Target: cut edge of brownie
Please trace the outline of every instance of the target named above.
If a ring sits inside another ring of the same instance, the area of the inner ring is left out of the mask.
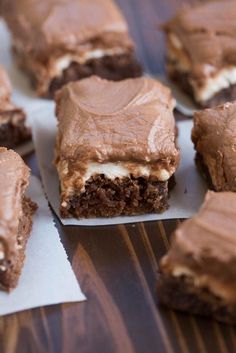
[[[13,51],[19,66],[31,79],[32,86],[38,93],[38,95],[44,98],[53,99],[56,92],[69,82],[80,80],[95,75],[108,80],[118,81],[129,78],[134,78],[142,76],[143,71],[141,65],[136,57],[134,52],[105,56],[101,58],[91,59],[82,64],[73,61],[68,68],[64,69],[61,75],[51,79],[48,86],[47,90],[41,88],[41,85],[33,71],[28,68],[26,61],[23,56],[20,54],[14,46]]]
[[[25,125],[25,113],[20,109],[14,109],[7,111],[0,111],[0,146],[8,148],[13,148],[24,142],[31,140],[31,129]],[[1,119],[4,121],[1,124]]]
[[[75,81],[89,77],[93,75],[96,75],[102,78],[110,80],[117,81],[128,78],[133,78],[141,76],[142,70],[140,65],[133,54],[124,54],[122,55],[106,56],[100,59],[92,59],[83,64],[80,64],[76,62],[72,62],[68,68],[63,71],[62,75],[53,79],[50,84],[48,92],[45,96],[45,98],[53,98],[56,92],[66,84],[70,82]]]
[[[3,262],[1,266],[6,267],[6,270],[0,270],[0,290],[10,291],[16,287],[23,268],[25,257],[25,252],[28,239],[29,239],[32,228],[33,220],[33,216],[37,209],[37,205],[28,198],[24,196],[22,202],[22,209],[23,213],[21,219],[20,217],[17,239],[17,245],[19,250],[17,258],[14,264],[8,263]]]
[[[189,81],[189,74],[185,73],[185,74],[177,70],[172,70],[168,72],[170,79],[178,85],[193,101],[199,108],[212,108],[219,105],[226,103],[224,102],[232,101],[236,100],[236,84],[232,85],[231,85],[227,88],[223,89],[214,95],[213,97],[206,101],[202,102],[198,102],[195,100],[193,88]]]
[[[77,196],[75,192],[71,199],[66,201],[66,205],[64,208],[62,199],[61,216],[64,218],[74,217],[79,218],[106,217],[112,217],[124,215],[129,215],[127,216],[149,213],[161,213],[168,209],[169,189],[174,186],[174,178],[172,177],[168,183],[168,181],[164,182],[159,181],[154,178],[142,177],[135,177],[117,178],[112,180],[102,175],[99,175],[92,177],[86,182],[84,191]]]
[[[158,278],[157,287],[157,291],[159,302],[163,305],[172,309],[207,317],[210,317],[222,322],[230,324],[236,324],[236,308],[232,305],[228,305],[220,298],[216,296],[207,289],[194,286],[191,279],[185,276],[179,278],[169,275],[165,275],[160,273]]]
[[[206,181],[208,186],[210,190],[215,191],[217,191],[214,186],[207,166],[204,162],[203,157],[198,151],[195,156],[195,162],[198,169],[200,173]]]

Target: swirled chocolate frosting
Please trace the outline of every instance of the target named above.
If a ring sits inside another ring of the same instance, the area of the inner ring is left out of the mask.
[[[162,162],[168,166],[176,167],[179,160],[179,153],[175,143],[175,123],[173,112],[175,102],[169,89],[157,81],[147,78],[128,79],[120,82],[108,81],[95,76],[81,81],[68,84],[58,94],[56,98],[57,107],[56,112],[59,124],[58,153],[62,159],[103,162],[133,161],[145,163],[153,163]]]
[[[81,52],[89,51],[91,45],[95,47],[97,42],[99,47],[112,47],[121,43],[123,48],[127,46],[128,48],[132,47],[132,43],[128,35],[128,31],[126,22],[120,11],[112,0],[48,0],[44,1],[38,0],[2,0],[2,13],[8,24],[13,34],[15,44],[19,50],[30,52],[37,56],[42,57],[50,51],[71,51],[72,53],[79,48]]]

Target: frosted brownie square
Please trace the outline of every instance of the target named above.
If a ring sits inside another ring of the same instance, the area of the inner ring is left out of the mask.
[[[216,193],[209,191],[206,197],[205,201],[198,214],[194,217],[186,221],[179,226],[173,235],[170,249],[168,253],[160,262],[160,272],[158,282],[158,298],[161,303],[173,309],[184,311],[195,314],[212,317],[220,321],[236,324],[236,231],[236,194],[231,192]]]
[[[216,191],[232,191],[236,192],[236,102],[232,103],[226,103],[223,105],[215,108],[207,109],[195,113],[194,118],[194,127],[192,131],[192,139],[194,143],[197,154],[196,155],[196,161],[202,173],[207,180],[210,187]]]
[[[11,99],[11,85],[7,74],[5,70],[0,66],[0,146],[9,148],[13,148],[20,144],[30,140],[31,136],[31,131],[26,125],[26,117],[24,111],[13,103]]]
[[[37,207],[30,199],[25,196],[25,192],[29,182],[29,170],[19,155],[13,151],[5,148],[0,148],[0,223],[1,227],[0,238],[0,288],[6,290],[10,290],[16,287],[23,267],[27,242],[30,235],[32,224],[32,217]]]
[[[132,215],[152,212],[157,213],[165,211],[168,206],[169,183],[179,163],[179,151],[176,146],[175,139],[175,120],[173,114],[175,103],[170,90],[157,81],[147,78],[128,79],[120,82],[109,81],[94,77],[66,85],[56,96],[56,113],[58,120],[58,131],[56,151],[56,164],[60,181],[61,195],[61,213],[64,218],[73,216],[78,218],[97,217],[109,217],[123,215]]]
[[[49,0],[45,1],[37,0],[19,0],[15,1],[3,0],[1,5],[3,15],[12,33],[14,50],[17,55],[20,66],[29,73],[39,96],[52,97],[57,90],[70,81],[74,81],[94,75],[113,80],[119,80],[130,77],[140,76],[142,71],[134,55],[134,45],[129,35],[126,21],[113,0]]]
[[[189,94],[193,97],[196,103],[203,107],[210,107],[234,100],[236,99],[236,28],[235,24],[236,12],[236,2],[231,0],[222,1],[208,2],[198,5],[185,7],[172,19],[163,26],[167,37],[167,69],[169,76],[173,79]]]

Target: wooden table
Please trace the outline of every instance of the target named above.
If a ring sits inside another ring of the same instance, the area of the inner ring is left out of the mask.
[[[63,227],[57,222],[60,235],[77,277],[88,300],[83,303],[58,305],[31,310],[0,318],[0,353],[61,353],[143,353],[162,352],[171,353],[175,352],[192,353],[236,353],[236,329],[226,325],[221,325],[210,320],[198,318],[166,310],[157,306],[156,289],[156,282],[159,259],[169,247],[169,237],[180,220],[175,221],[155,222],[94,228],[84,227]],[[157,75],[164,71],[164,50],[163,37],[157,30],[158,24],[170,17],[184,1],[178,0],[118,0],[120,5],[129,21],[132,34],[138,46],[138,54],[147,71]],[[35,174],[39,175],[35,156],[31,155],[26,159]]]

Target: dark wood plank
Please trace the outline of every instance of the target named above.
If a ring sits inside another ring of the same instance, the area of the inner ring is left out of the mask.
[[[112,353],[149,353],[153,352],[168,353],[236,353],[236,332],[234,327],[220,325],[209,320],[173,312],[159,307],[156,295],[156,281],[159,258],[165,254],[169,246],[169,239],[179,220],[93,228],[85,227],[63,227],[55,217],[60,235],[74,270],[88,299],[87,303],[59,305],[31,310],[0,318],[0,353],[61,353]],[[147,72],[157,75],[164,73],[164,56],[165,50],[163,36],[156,28],[170,16],[186,1],[176,0],[117,0],[129,22],[132,34],[137,44],[137,53]],[[35,155],[25,158],[36,176],[40,176]]]

